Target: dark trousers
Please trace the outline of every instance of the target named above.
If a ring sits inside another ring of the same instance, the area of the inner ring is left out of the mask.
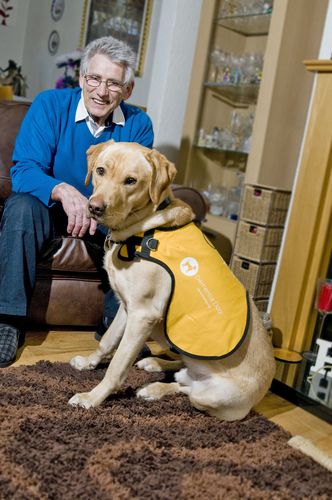
[[[29,303],[35,283],[37,262],[44,249],[47,242],[56,237],[66,234],[67,217],[61,206],[56,204],[52,208],[48,208],[35,197],[24,193],[13,193],[6,202],[0,226],[0,315],[21,316],[26,316]],[[100,248],[100,252],[96,252],[96,266],[101,265],[103,250],[103,244],[106,233],[100,228],[94,236],[87,236],[94,244],[94,248]],[[116,313],[117,305],[113,292],[109,290],[105,297],[105,307]]]

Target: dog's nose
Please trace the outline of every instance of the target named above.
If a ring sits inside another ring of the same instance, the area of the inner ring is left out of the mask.
[[[94,216],[100,216],[104,213],[106,206],[103,202],[96,200],[90,200],[88,205],[88,209],[91,215]]]

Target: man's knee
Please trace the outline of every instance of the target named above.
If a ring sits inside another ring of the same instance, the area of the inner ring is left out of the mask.
[[[34,227],[41,223],[49,222],[48,208],[39,200],[35,197],[26,193],[13,193],[7,200],[6,202],[2,219],[2,227],[5,223],[8,228],[19,230],[27,230],[30,226]]]

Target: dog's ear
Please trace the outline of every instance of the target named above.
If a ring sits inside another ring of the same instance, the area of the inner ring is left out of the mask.
[[[146,158],[152,166],[152,175],[149,190],[150,197],[154,205],[158,205],[160,202],[163,193],[171,184],[174,179],[177,172],[175,165],[171,162],[163,155],[153,148],[152,150],[147,153]]]
[[[88,186],[93,171],[95,166],[96,161],[100,153],[105,149],[111,145],[115,143],[116,142],[112,139],[108,141],[107,142],[92,146],[87,150],[87,165],[88,169],[87,174],[85,180],[85,185]]]

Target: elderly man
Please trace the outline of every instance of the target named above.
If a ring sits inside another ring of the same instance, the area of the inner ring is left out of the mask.
[[[93,187],[84,185],[86,173],[86,152],[89,147],[112,138],[116,141],[135,142],[152,148],[153,132],[150,118],[142,111],[123,102],[131,96],[134,84],[135,54],[126,44],[111,37],[104,37],[93,41],[85,49],[81,61],[80,88],[44,91],[36,97],[24,119],[17,138],[13,155],[12,179],[13,193],[7,201],[1,222],[0,243],[0,367],[8,366],[14,361],[22,335],[22,330],[36,276],[36,262],[45,242],[64,232],[74,237],[93,239],[102,249],[104,234],[94,219],[87,218],[86,206]],[[112,309],[112,293],[108,293]]]

